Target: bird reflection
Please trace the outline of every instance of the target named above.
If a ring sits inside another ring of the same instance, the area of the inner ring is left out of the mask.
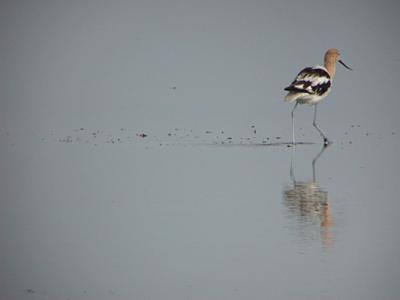
[[[296,181],[294,173],[294,158],[295,148],[293,148],[290,171],[291,184],[285,187],[283,191],[283,199],[284,203],[287,208],[289,218],[295,221],[295,225],[299,232],[301,240],[314,239],[319,235],[320,236],[325,246],[331,246],[333,239],[331,230],[333,225],[333,216],[328,196],[328,192],[321,188],[318,183],[316,177],[316,165],[318,160],[328,147],[323,146],[312,162],[312,168],[313,176],[311,181]]]

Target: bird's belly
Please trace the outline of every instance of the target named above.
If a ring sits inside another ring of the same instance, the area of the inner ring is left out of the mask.
[[[296,101],[300,104],[306,104],[313,105],[319,102],[325,98],[328,95],[329,91],[321,95],[313,94],[304,94],[297,98]]]

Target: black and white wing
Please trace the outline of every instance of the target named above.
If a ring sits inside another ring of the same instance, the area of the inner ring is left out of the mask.
[[[284,90],[291,92],[300,93],[306,93],[312,95],[316,95],[320,96],[328,92],[331,86],[331,78],[329,74],[324,67],[317,66],[315,67],[309,67],[305,68],[298,74],[293,82],[287,87]]]

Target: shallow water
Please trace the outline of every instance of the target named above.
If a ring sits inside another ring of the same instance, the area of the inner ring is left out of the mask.
[[[399,208],[399,163],[397,159],[400,143],[391,133],[379,137],[354,135],[349,137],[359,140],[351,144],[338,142],[324,149],[319,143],[289,147],[284,144],[265,145],[257,135],[244,143],[242,138],[233,136],[228,144],[216,141],[220,133],[194,133],[189,130],[176,129],[176,136],[168,135],[142,137],[142,133],[96,134],[85,129],[71,131],[66,138],[53,132],[43,138],[43,134],[25,135],[21,133],[2,135],[3,170],[10,170],[2,181],[3,198],[1,211],[2,269],[2,295],[8,299],[327,299],[395,299],[400,267],[397,259],[400,240],[396,218]]]
[[[400,184],[400,133],[398,88],[400,75],[399,2],[347,0],[345,6],[335,1],[243,1],[211,0],[59,1],[0,1],[0,299],[23,300],[100,300],[104,299],[171,300],[307,299],[400,300],[400,234],[398,223]],[[290,112],[293,106],[283,102],[285,88],[302,68],[322,64],[324,51],[337,46],[344,62],[355,70],[349,71],[338,64],[331,94],[318,105],[318,123],[333,143],[321,153],[321,138],[312,125],[313,109],[303,104],[296,109],[296,140],[302,143],[295,148],[288,144],[291,133]]]

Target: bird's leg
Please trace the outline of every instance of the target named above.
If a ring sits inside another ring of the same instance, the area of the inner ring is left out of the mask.
[[[316,122],[317,114],[317,104],[315,104],[314,107],[314,114],[313,125],[318,131],[320,133],[324,140],[324,145],[327,145],[331,143],[323,132],[318,126]]]
[[[295,131],[294,127],[295,129],[294,124],[294,112],[298,104],[297,100],[293,108],[291,113],[292,123],[292,144],[295,145],[295,136],[294,129]]]

